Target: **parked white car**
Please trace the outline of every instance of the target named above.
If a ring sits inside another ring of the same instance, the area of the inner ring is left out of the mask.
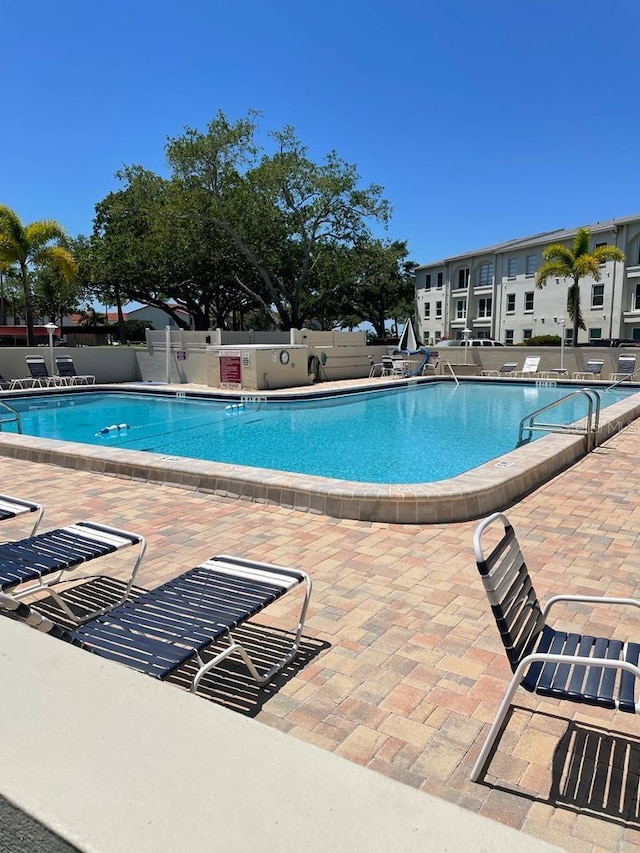
[[[482,338],[480,339],[471,339],[467,340],[459,339],[448,339],[437,342],[434,346],[438,348],[443,347],[460,347],[464,346],[479,347],[506,347],[504,343],[492,339]]]

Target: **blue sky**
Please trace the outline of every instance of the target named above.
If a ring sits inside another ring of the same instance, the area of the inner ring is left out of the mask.
[[[635,146],[640,136],[640,111],[637,106],[640,2],[627,0],[477,0],[325,0],[321,3],[289,0],[184,0],[180,3],[163,0],[60,0],[56,2],[0,0],[0,30],[5,81],[0,138],[0,201],[12,207],[24,222],[50,217],[59,220],[72,235],[91,233],[95,204],[119,185],[113,174],[124,164],[138,164],[165,175],[164,144],[188,125],[203,130],[219,109],[235,120],[252,108],[262,110],[264,131],[291,124],[317,161],[333,148],[346,161],[357,164],[363,183],[381,183],[394,211],[387,237],[407,240],[412,258],[422,263],[543,230],[575,226],[640,213]]]

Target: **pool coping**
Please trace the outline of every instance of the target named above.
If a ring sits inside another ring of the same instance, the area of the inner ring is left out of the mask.
[[[232,464],[189,459],[139,451],[97,447],[78,443],[0,432],[0,456],[90,472],[95,474],[182,488],[225,497],[281,506],[301,511],[360,521],[420,524],[469,521],[506,507],[576,462],[586,454],[586,440],[583,434],[554,433],[513,450],[458,476],[432,483],[404,484],[362,483]],[[640,415],[640,392],[602,409],[596,444],[601,444]],[[91,386],[91,391],[150,390],[149,386],[128,383],[124,385]],[[189,396],[217,396],[237,398],[239,394],[219,394],[217,390],[189,388]],[[397,382],[358,386],[358,390],[400,387]],[[184,388],[163,386],[165,393],[182,393]],[[307,392],[294,397],[303,398],[328,395]]]

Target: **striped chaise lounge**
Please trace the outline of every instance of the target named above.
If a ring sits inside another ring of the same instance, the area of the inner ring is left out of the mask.
[[[84,614],[82,618],[70,608],[54,587],[62,581],[83,579],[75,574],[70,578],[66,574],[91,561],[130,546],[138,546],[138,552],[130,576],[118,601],[125,601],[129,595],[146,548],[145,537],[124,530],[88,521],[81,521],[75,524],[36,534],[24,539],[0,543],[0,590],[18,600],[42,591],[46,589],[73,622],[84,621],[106,611],[110,607],[103,607]]]
[[[72,356],[65,355],[54,357],[58,376],[69,385],[95,384],[95,376],[88,374],[77,374]]]
[[[34,524],[30,535],[34,535],[43,517],[44,509],[41,504],[7,495],[0,494],[0,521],[8,520],[30,513],[36,513]]]
[[[503,725],[518,686],[538,695],[632,713],[640,712],[640,701],[637,694],[637,681],[640,677],[640,643],[580,634],[557,629],[548,624],[547,617],[553,606],[559,602],[580,602],[589,604],[640,607],[640,601],[635,599],[563,594],[552,596],[543,608],[539,602],[513,528],[504,514],[494,513],[478,525],[473,542],[477,565],[513,674],[512,679],[471,773],[471,781],[477,781],[484,769]],[[498,527],[497,538],[486,557],[483,549],[482,538],[493,525]]]
[[[34,607],[0,592],[0,609],[42,631],[52,634],[101,656],[126,665],[161,680],[165,679],[182,664],[194,658],[198,667],[189,689],[195,693],[203,676],[231,654],[239,654],[256,682],[262,686],[286,666],[298,652],[311,591],[311,580],[305,572],[223,555],[219,555],[156,588],[141,595],[78,627],[69,630],[41,614]],[[233,635],[232,631],[282,596],[301,585],[305,588],[299,619],[292,643],[286,654],[265,671],[260,672],[244,646]],[[201,654],[208,646],[219,639],[228,644],[207,661]]]

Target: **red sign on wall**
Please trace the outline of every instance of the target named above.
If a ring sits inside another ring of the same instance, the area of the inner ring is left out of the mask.
[[[241,365],[241,358],[237,356],[220,355],[220,381],[222,385],[241,385],[242,372]]]

